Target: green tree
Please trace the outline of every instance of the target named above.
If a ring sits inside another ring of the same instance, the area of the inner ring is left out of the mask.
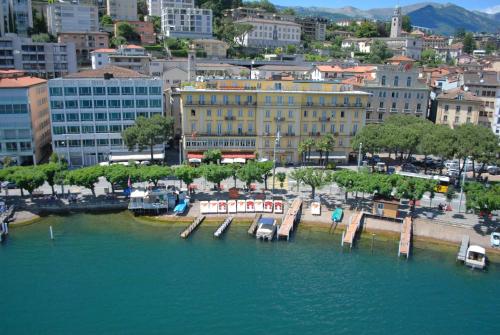
[[[154,146],[156,145],[163,144],[171,138],[173,130],[173,119],[169,117],[165,117],[160,115],[155,115],[149,118],[141,117],[137,118],[134,125],[124,130],[122,134],[124,142],[130,150],[133,150],[136,146],[140,152],[145,148],[149,146],[151,159],[153,163],[154,157]]]
[[[306,155],[306,160],[310,160],[312,147],[313,149],[315,145],[315,141],[311,138],[308,138],[299,143],[299,152],[307,154]]]
[[[112,25],[113,23],[113,22],[112,18],[108,15],[103,15],[100,20],[100,24],[104,26],[107,25]]]
[[[387,46],[388,45],[384,42],[379,40],[377,40],[371,45],[370,52],[370,53],[366,59],[366,61],[370,63],[379,64],[389,58],[393,55],[392,53]]]
[[[441,63],[442,65],[442,61],[440,57],[436,52],[435,50],[431,49],[422,50],[420,63],[427,66],[432,67],[438,67]]]
[[[301,183],[303,183],[304,176],[305,174],[305,169],[303,168],[299,168],[301,169],[296,169],[292,170],[289,174],[289,178],[295,181],[297,185],[297,191],[299,191],[299,187]]]
[[[32,35],[31,38],[33,42],[46,43],[52,42],[56,42],[54,37],[46,33],[40,33],[38,34]]]
[[[411,32],[412,31],[412,27],[411,20],[410,16],[406,15],[405,14],[402,18],[402,29],[407,32]]]
[[[237,175],[238,179],[245,183],[246,187],[249,188],[252,183],[257,182],[261,182],[263,181],[262,176],[262,170],[258,164],[259,163],[255,162],[251,161],[244,165],[237,171]]]
[[[296,13],[294,9],[289,7],[284,9],[281,12],[281,14],[287,15],[296,16]]]
[[[256,162],[257,166],[259,169],[262,176],[263,182],[264,180],[264,187],[266,191],[268,189],[267,184],[267,180],[270,175],[271,175],[271,171],[273,170],[274,165],[272,161],[267,161],[265,162]]]
[[[277,174],[276,172],[276,177],[278,180],[280,184],[280,188],[282,188],[283,190],[284,183],[286,179],[286,173],[282,172],[278,172]]]
[[[173,174],[178,178],[185,183],[188,189],[189,189],[190,184],[192,184],[196,178],[199,178],[201,174],[200,175],[200,170],[191,166],[187,165],[182,165],[178,167],[177,167],[173,170]]]
[[[335,137],[331,134],[325,134],[321,139],[319,145],[321,148],[325,153],[325,158],[324,162],[325,167],[328,164],[329,160],[329,156],[330,152],[334,149],[336,142]]]
[[[332,178],[331,173],[328,171],[309,168],[303,168],[304,172],[302,178],[302,182],[307,185],[311,187],[311,197],[314,198],[315,196],[316,189],[320,188],[327,185],[331,182]]]
[[[475,41],[471,32],[467,32],[469,33],[466,33],[463,39],[463,51],[468,54],[472,54],[473,50],[477,49],[476,48],[476,44]]]
[[[129,177],[131,181],[134,179],[135,173],[136,168],[134,167],[125,166],[121,164],[113,164],[103,168],[103,175],[110,184],[113,195],[115,192],[115,188],[120,187],[124,188],[127,187]]]
[[[54,195],[55,191],[54,187],[56,183],[56,176],[58,172],[64,169],[65,169],[65,167],[58,163],[51,162],[49,163],[40,165],[39,164],[37,168],[41,170],[44,175],[47,182],[51,187],[52,194]]]
[[[466,32],[465,28],[461,27],[459,28],[457,28],[454,35],[456,38],[463,39],[465,37],[466,33]]]
[[[154,29],[156,34],[160,34],[161,32],[161,17],[159,16],[150,16],[149,19],[153,24]]]
[[[416,205],[416,201],[422,199],[423,195],[427,192],[429,192],[435,188],[437,184],[436,181],[424,179],[416,178],[406,178],[400,178],[396,186],[396,196],[402,199],[407,199],[412,201],[412,210],[414,210]]]
[[[140,35],[136,32],[134,27],[130,24],[127,22],[120,22],[117,24],[116,33],[116,37],[121,37],[125,39],[128,43],[140,43]]]
[[[95,185],[99,180],[100,177],[104,175],[103,167],[96,165],[98,166],[91,166],[69,171],[66,176],[66,183],[69,185],[75,185],[90,189],[95,198]]]
[[[230,175],[233,179],[234,183],[234,188],[236,188],[236,184],[238,176],[238,171],[241,167],[243,165],[236,163],[235,163],[228,165],[228,166],[230,170]]]
[[[286,53],[289,54],[296,54],[297,50],[297,47],[294,45],[287,45],[286,49]]]
[[[216,164],[220,163],[220,162],[222,159],[222,155],[221,150],[217,149],[211,149],[204,152],[202,161],[206,164],[212,164],[210,163]]]
[[[2,160],[2,164],[4,168],[12,166],[14,163],[13,158],[9,156],[5,156]]]
[[[167,166],[153,165],[148,166],[142,166],[138,169],[138,173],[142,180],[144,180],[153,183],[156,188],[159,181],[168,177],[174,175],[173,169]]]
[[[201,165],[201,174],[206,180],[215,184],[218,190],[220,190],[220,183],[231,176],[231,171],[229,167],[225,165],[217,165],[212,163],[212,164]]]
[[[376,24],[372,22],[368,21],[364,21],[358,26],[357,26],[355,34],[357,38],[365,38],[376,37],[378,36],[378,32]]]
[[[31,31],[31,34],[36,34],[47,33],[47,24],[43,11],[39,14],[35,7],[32,9],[33,27]]]
[[[26,189],[31,196],[35,189],[43,185],[45,181],[45,176],[43,172],[39,169],[35,167],[18,167],[10,176],[13,182],[15,182],[17,186],[21,189],[21,194],[23,197],[23,189]]]
[[[486,187],[482,184],[475,182],[466,183],[464,187],[464,191],[466,192],[466,207],[473,210],[482,212],[488,214],[496,210],[500,210],[500,184],[494,184],[489,187]]]
[[[123,45],[127,44],[127,40],[121,36],[115,36],[117,37],[112,37],[110,41],[110,45],[116,48],[122,45]]]
[[[226,42],[232,46],[241,46],[241,41],[237,38],[242,36],[253,29],[252,24],[238,23],[235,24],[230,18],[222,18],[216,20],[217,22],[214,26],[214,34],[217,38]]]
[[[352,142],[352,150],[358,152],[361,143],[361,147],[362,155],[369,153],[372,157],[381,150],[382,146],[383,134],[383,129],[381,124],[369,124],[357,132]],[[375,163],[372,159],[372,167]]]

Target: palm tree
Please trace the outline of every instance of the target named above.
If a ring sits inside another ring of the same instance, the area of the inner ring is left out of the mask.
[[[328,163],[330,150],[331,151],[334,147],[336,142],[334,136],[331,134],[326,134],[321,140],[321,144],[322,148],[325,152],[325,167]]]
[[[311,151],[314,146],[315,146],[315,141],[311,138],[307,138],[309,139],[306,139],[302,142],[305,147],[305,148],[307,152],[307,160],[310,160],[311,155]]]

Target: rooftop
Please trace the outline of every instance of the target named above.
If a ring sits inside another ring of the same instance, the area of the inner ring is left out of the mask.
[[[102,49],[97,49],[91,52],[96,53],[114,53],[118,51],[116,49],[108,48],[100,48]]]
[[[0,78],[0,88],[17,88],[30,87],[36,85],[47,83],[47,81],[46,80],[35,77],[29,77],[27,76],[25,77]]]
[[[479,102],[481,101],[476,95],[469,91],[466,91],[461,88],[457,88],[445,91],[444,91],[440,94],[439,94],[437,98],[440,99],[454,100],[475,101]],[[460,95],[462,98],[458,99]]]
[[[111,74],[115,78],[151,78],[148,76],[132,70],[116,66],[109,65],[102,68],[94,70],[87,70],[76,73],[70,74],[64,77],[65,78],[69,79],[76,78],[74,79],[89,78],[104,78],[104,74]]]

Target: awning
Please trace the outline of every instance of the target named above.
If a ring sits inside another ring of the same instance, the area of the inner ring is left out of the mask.
[[[203,158],[203,154],[195,153],[188,153],[187,155],[188,159],[194,158],[192,159],[198,158],[196,159],[201,159]]]
[[[231,158],[224,158],[221,160],[221,164],[230,164],[234,163],[234,160]]]
[[[201,159],[199,158],[190,158],[187,160],[191,163],[201,163]]]
[[[246,161],[246,159],[244,158],[234,158],[233,162],[236,163],[240,163],[244,164]]]
[[[109,157],[109,161],[112,162],[127,162],[131,160],[136,161],[150,160],[152,156],[148,153],[129,153],[131,154],[121,155],[110,155]],[[164,153],[156,153],[154,154],[153,155],[153,159],[158,160],[163,160],[164,158]]]
[[[255,159],[255,154],[251,153],[228,153],[226,154],[222,154],[222,157],[225,158],[230,158],[234,159],[236,158],[251,159]]]
[[[328,159],[339,160],[345,160],[348,158],[344,155],[330,155],[329,154]],[[315,160],[319,160],[320,158],[321,157],[318,155],[312,155],[308,158]],[[326,156],[322,156],[321,159],[326,159]]]
[[[135,190],[131,193],[130,197],[133,198],[142,198],[146,196],[146,192],[139,190]]]

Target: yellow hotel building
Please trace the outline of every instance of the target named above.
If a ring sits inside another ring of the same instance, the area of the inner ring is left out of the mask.
[[[184,86],[181,90],[182,145],[185,159],[201,158],[204,151],[211,149],[220,149],[225,157],[234,158],[265,158],[272,160],[276,140],[276,160],[280,163],[298,163],[300,159],[298,151],[299,143],[308,138],[316,140],[327,134],[333,134],[337,141],[329,155],[332,160],[346,162],[352,152],[351,140],[354,135],[365,123],[365,108],[369,93],[350,90],[349,86],[333,83],[324,83],[305,81],[239,80],[229,79],[197,83],[192,86]]]

